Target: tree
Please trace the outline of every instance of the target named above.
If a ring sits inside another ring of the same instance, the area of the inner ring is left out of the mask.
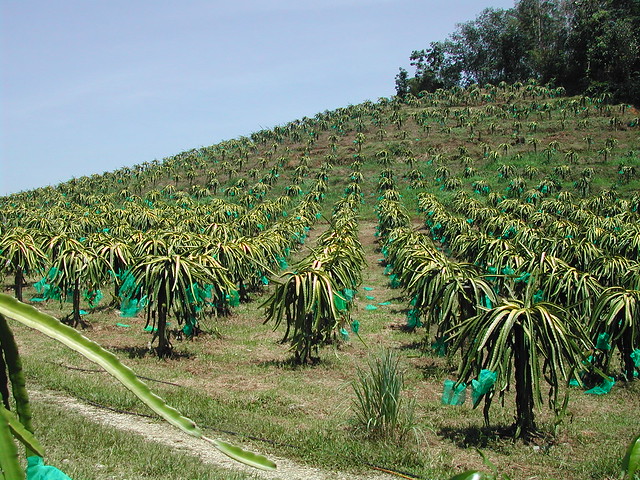
[[[30,233],[23,228],[15,227],[2,232],[0,239],[0,272],[6,272],[13,273],[14,277],[14,287],[15,297],[22,302],[22,291],[25,281],[25,275],[43,268],[46,258],[44,254]]]
[[[408,72],[404,68],[400,68],[399,72],[396,76],[396,82],[395,86],[396,90],[396,94],[400,99],[404,99],[409,92]]]
[[[574,2],[572,10],[570,29],[567,41],[569,56],[567,64],[567,79],[566,86],[569,93],[589,91],[590,95],[606,93],[613,94],[613,100],[624,100],[637,103],[640,98],[640,88],[637,83],[640,70],[640,38],[637,33],[640,28],[640,7],[637,2],[629,1],[601,0],[589,2]]]
[[[412,94],[418,95],[422,92],[433,92],[444,87],[450,87],[456,84],[459,79],[459,73],[457,73],[455,64],[452,60],[452,56],[448,52],[448,44],[445,42],[431,42],[430,46],[427,50],[413,51],[410,57],[411,65],[416,69],[414,78],[409,80],[410,89]]]
[[[516,436],[526,441],[531,439],[538,431],[534,415],[534,406],[543,403],[541,382],[544,378],[550,386],[549,401],[554,408],[558,406],[558,393],[562,378],[568,381],[575,368],[583,364],[584,353],[589,347],[586,332],[567,310],[555,304],[544,302],[533,303],[533,288],[529,288],[523,300],[511,298],[466,320],[452,328],[449,333],[453,342],[452,353],[459,350],[462,354],[458,382],[467,382],[478,375],[482,369],[497,373],[497,390],[502,393],[510,388],[513,381],[516,393],[516,409],[515,430]],[[488,392],[485,396],[485,419],[488,423],[488,411],[494,392]]]
[[[302,270],[297,269],[296,273],[286,271],[284,281],[278,285],[273,293],[262,306],[266,309],[267,321],[271,320],[275,321],[274,330],[278,327],[284,318],[287,324],[287,328],[283,341],[290,340],[296,363],[306,364],[312,361],[314,352],[317,356],[318,347],[329,342],[332,334],[340,319],[340,314],[335,305],[336,293],[337,289],[331,277],[321,269],[322,265],[317,261]],[[292,330],[292,337],[288,336]]]
[[[608,101],[621,101],[637,104],[640,98],[640,20],[640,6],[637,1],[623,0],[566,1],[562,0],[519,0],[512,9],[485,9],[474,20],[462,23],[443,41],[432,42],[429,49],[413,51],[410,56],[411,64],[416,69],[414,77],[407,80],[414,96],[423,91],[433,92],[440,88],[459,86],[527,82],[524,91],[531,96],[553,96],[567,92],[571,95],[588,91],[591,96],[609,95]],[[530,83],[528,79],[535,79],[535,84]]]
[[[119,295],[119,290],[122,281],[121,277],[131,264],[133,259],[130,242],[124,240],[105,233],[101,233],[92,238],[92,243],[99,256],[105,260],[109,269],[109,273],[113,276],[114,286],[113,301],[117,303]]]
[[[568,34],[565,5],[558,1],[552,0],[519,0],[515,7],[515,13],[518,23],[518,28],[526,57],[525,61],[530,70],[526,77],[537,77],[541,83],[545,84],[558,76],[566,67],[567,52],[564,48],[564,43]]]
[[[598,299],[592,317],[590,329],[595,338],[602,333],[606,333],[609,337],[611,342],[617,347],[622,357],[624,376],[628,382],[633,380],[636,367],[632,355],[636,349],[640,348],[640,290],[628,290],[621,287],[611,287],[604,291]],[[610,361],[612,351],[608,351],[606,356]]]
[[[169,356],[173,350],[167,329],[168,316],[173,314],[179,325],[185,324],[194,326],[205,300],[200,292],[208,290],[208,299],[211,303],[224,302],[226,295],[235,288],[228,278],[226,272],[211,255],[184,255],[177,253],[174,246],[169,246],[166,254],[152,255],[143,258],[132,270],[132,274],[137,281],[142,295],[146,295],[148,321],[156,331],[152,341],[158,338],[157,354],[161,357]]]
[[[64,235],[52,237],[47,246],[47,252],[52,263],[54,275],[50,282],[58,287],[63,298],[72,297],[72,312],[68,317],[73,326],[80,325],[86,328],[87,324],[81,319],[80,306],[81,294],[83,287],[91,292],[96,292],[107,276],[108,264],[104,258],[100,257],[90,245],[86,245],[79,241]]]

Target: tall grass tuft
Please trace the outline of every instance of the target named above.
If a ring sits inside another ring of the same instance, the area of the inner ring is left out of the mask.
[[[368,370],[358,369],[358,378],[352,383],[356,396],[353,406],[356,416],[357,428],[373,438],[389,440],[402,440],[414,427],[414,402],[409,402],[405,405],[401,395],[404,385],[403,373],[399,368],[399,359],[391,350],[383,350],[378,356],[370,358],[368,362]]]

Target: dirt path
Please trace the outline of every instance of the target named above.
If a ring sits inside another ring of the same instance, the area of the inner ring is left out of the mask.
[[[68,410],[72,410],[92,421],[135,434],[140,435],[150,441],[156,442],[183,451],[188,455],[199,458],[202,462],[236,472],[241,471],[259,479],[298,480],[386,480],[400,477],[374,472],[368,475],[355,475],[351,473],[328,471],[301,465],[284,458],[280,458],[269,455],[269,458],[277,464],[277,470],[273,472],[262,471],[241,464],[225,456],[205,441],[192,437],[172,426],[158,420],[121,413],[99,408],[58,392],[35,390],[29,390],[30,399],[34,402],[45,402],[62,406]],[[259,448],[252,445],[241,445],[237,440],[230,440],[235,444],[251,451],[258,452]]]

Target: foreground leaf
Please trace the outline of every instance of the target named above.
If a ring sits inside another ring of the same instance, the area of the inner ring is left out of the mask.
[[[44,456],[44,451],[40,443],[34,435],[25,428],[14,414],[6,409],[2,406],[0,406],[0,417],[4,417],[7,424],[14,437],[24,444],[26,447],[39,456]]]
[[[625,455],[623,459],[622,468],[623,473],[626,474],[628,478],[633,479],[636,473],[640,472],[640,435],[638,435],[630,444]]]
[[[24,304],[5,294],[0,294],[0,313],[14,319],[31,328],[35,329],[56,340],[66,345],[102,367],[118,380],[156,413],[173,425],[193,436],[201,438],[202,432],[191,419],[183,416],[175,409],[166,404],[163,399],[153,393],[146,384],[139,380],[131,369],[122,364],[115,355],[105,350],[99,345],[83,336],[76,330],[61,323],[53,317],[43,313],[28,305]],[[275,468],[275,464],[262,457],[216,440],[210,441],[224,453],[241,462],[258,468],[271,469]],[[6,424],[7,420],[1,420]]]
[[[479,471],[475,470],[469,470],[456,475],[449,480],[486,480],[488,477],[483,473]]]
[[[19,479],[24,478],[24,473],[19,463],[17,450],[9,424],[9,422],[5,415],[0,415],[0,478],[9,479]]]
[[[203,437],[203,439],[211,443],[219,450],[226,455],[233,459],[259,469],[266,470],[275,470],[277,465],[263,456],[252,453],[233,445],[219,440],[211,439],[207,437]]]

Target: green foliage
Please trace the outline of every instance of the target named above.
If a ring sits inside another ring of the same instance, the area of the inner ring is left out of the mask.
[[[168,315],[172,312],[180,325],[191,322],[196,319],[202,307],[202,296],[197,293],[198,285],[200,289],[212,284],[210,301],[214,304],[226,303],[226,297],[235,287],[227,277],[227,272],[211,255],[180,255],[170,245],[166,255],[148,255],[133,269],[132,274],[137,279],[142,296],[146,296],[148,317],[153,321],[152,328],[158,328],[155,335],[158,339],[157,351],[159,356],[168,356],[171,352],[171,345],[166,327]]]
[[[624,477],[630,479],[637,478],[638,474],[640,474],[640,434],[630,442],[622,462],[622,470]]]
[[[285,319],[287,328],[283,341],[290,340],[292,349],[297,363],[309,363],[318,352],[318,347],[330,342],[335,329],[340,323],[341,315],[335,304],[337,289],[335,283],[329,274],[323,270],[321,262],[315,262],[297,273],[285,272],[285,280],[276,286],[273,293],[264,304],[267,321],[274,320],[274,330],[280,325],[281,321]]]
[[[409,85],[411,93],[431,92],[463,83],[481,85],[505,85],[505,83],[526,82],[530,94],[534,96],[540,92],[540,86],[551,82],[561,88],[551,88],[549,94],[554,95],[587,91],[590,96],[634,103],[639,99],[638,76],[640,61],[637,54],[640,43],[637,33],[640,23],[640,12],[636,2],[575,2],[521,0],[511,9],[486,8],[473,20],[461,23],[447,39],[431,43],[429,49],[412,52],[410,59],[416,70],[413,78],[396,77],[396,85]]]
[[[636,349],[640,348],[640,290],[627,290],[621,287],[611,287],[603,292],[599,297],[592,316],[590,329],[596,336],[603,332],[609,335],[612,343],[616,346],[623,358],[625,378],[629,381],[633,380],[637,368],[632,357]],[[604,353],[608,364],[611,358],[612,351],[610,350]]]
[[[544,302],[533,303],[529,293],[524,300],[508,299],[496,306],[463,321],[449,331],[452,341],[452,351],[461,351],[462,355],[459,370],[459,382],[467,382],[483,369],[498,373],[496,391],[505,392],[515,381],[517,412],[515,425],[519,436],[526,439],[537,432],[534,416],[534,404],[542,405],[542,394],[541,381],[546,380],[550,387],[549,402],[555,408],[558,404],[558,392],[563,383],[568,381],[574,369],[584,361],[584,351],[588,350],[587,336],[579,322],[566,310],[557,305]],[[493,394],[485,395],[485,419],[488,420],[488,410]]]

